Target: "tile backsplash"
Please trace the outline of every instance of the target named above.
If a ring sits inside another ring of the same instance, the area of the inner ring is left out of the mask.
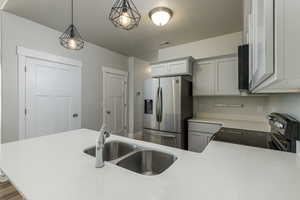
[[[194,97],[194,116],[197,116],[199,112],[200,113],[221,113],[225,114],[248,115],[264,115],[268,114],[269,110],[268,103],[268,97],[258,96],[260,97],[245,96],[244,98],[243,96],[239,97],[222,97],[218,96],[216,97]]]

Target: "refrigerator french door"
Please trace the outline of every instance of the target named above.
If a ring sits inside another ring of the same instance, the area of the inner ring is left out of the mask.
[[[144,96],[145,103],[143,140],[147,141],[179,148],[184,148],[186,129],[186,122],[188,118],[192,117],[192,85],[191,81],[184,78],[184,77],[179,76],[177,77],[169,77],[155,78],[145,81]]]

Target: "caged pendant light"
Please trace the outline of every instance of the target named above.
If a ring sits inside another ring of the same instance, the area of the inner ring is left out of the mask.
[[[71,0],[71,24],[61,36],[59,37],[60,43],[62,46],[68,49],[75,50],[79,50],[83,48],[84,46],[84,41],[81,36],[79,32],[74,24],[74,11],[73,0]]]
[[[138,26],[141,19],[141,16],[139,12],[134,4],[132,0],[115,0],[112,8],[110,12],[109,17],[110,20],[115,26],[116,27],[127,30],[130,30]]]

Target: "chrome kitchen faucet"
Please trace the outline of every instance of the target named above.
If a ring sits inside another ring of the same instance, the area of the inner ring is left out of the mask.
[[[107,131],[105,125],[102,125],[99,135],[96,142],[96,162],[95,166],[96,168],[100,168],[104,167],[103,151],[105,143],[106,137],[107,139],[110,135],[110,131]]]

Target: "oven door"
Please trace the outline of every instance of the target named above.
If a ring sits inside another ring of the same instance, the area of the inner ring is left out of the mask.
[[[182,134],[173,133],[167,132],[156,131],[154,130],[144,129],[143,134],[143,141],[150,142],[167,146],[179,148],[183,148],[182,139]]]

